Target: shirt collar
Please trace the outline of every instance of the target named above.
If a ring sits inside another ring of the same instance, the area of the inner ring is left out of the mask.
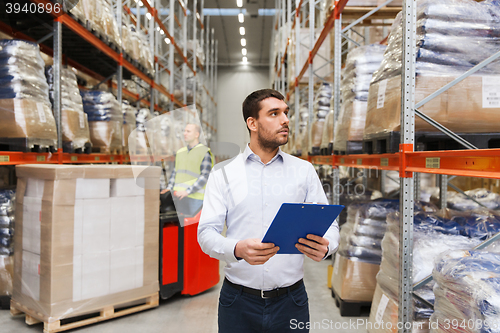
[[[259,156],[257,155],[250,149],[249,144],[247,144],[245,149],[243,153],[244,160],[250,159],[262,163],[262,162]],[[283,153],[279,147],[278,150],[276,154],[267,164],[269,164],[273,162],[279,157],[283,162]]]

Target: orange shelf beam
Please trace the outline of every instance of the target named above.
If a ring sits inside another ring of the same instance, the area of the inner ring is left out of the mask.
[[[400,162],[401,154],[404,154],[406,165],[403,171],[408,172],[454,175],[472,177],[500,179],[500,149],[480,149],[478,150],[455,150],[447,151],[403,152],[392,154],[375,154],[371,155],[365,154],[351,155],[317,156],[309,156],[308,159],[311,163],[338,166],[344,166],[360,168],[387,170],[397,171],[400,170]]]

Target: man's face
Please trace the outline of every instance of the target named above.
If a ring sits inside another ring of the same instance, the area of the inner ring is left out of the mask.
[[[197,139],[199,134],[196,130],[195,126],[192,124],[187,124],[184,131],[184,141],[188,144],[192,143],[195,139]]]
[[[273,97],[264,99],[260,103],[259,117],[256,121],[257,137],[260,145],[264,148],[274,149],[287,143],[289,130],[288,129],[289,120],[288,118],[289,106],[283,101]]]

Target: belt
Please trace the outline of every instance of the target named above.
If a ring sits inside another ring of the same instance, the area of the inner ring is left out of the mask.
[[[292,291],[297,289],[303,285],[303,279],[301,279],[292,285],[290,286],[267,291],[256,289],[251,288],[236,284],[233,283],[226,278],[225,278],[224,282],[230,286],[236,289],[240,290],[240,289],[244,292],[252,295],[259,296],[264,299],[267,298],[273,298],[285,294],[289,291]]]

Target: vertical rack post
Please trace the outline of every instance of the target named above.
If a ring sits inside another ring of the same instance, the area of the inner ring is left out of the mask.
[[[218,40],[216,40],[215,45],[214,67],[215,71],[214,80],[214,97],[213,95],[214,103],[214,121],[212,126],[216,129],[217,121],[217,103],[216,105],[218,90],[218,79],[217,81],[218,75],[217,77],[218,69]],[[216,133],[214,129],[213,132],[213,136],[212,140],[215,140],[215,135]]]
[[[314,46],[315,38],[315,30],[314,32],[315,24],[315,0],[309,0],[309,56],[308,63],[309,61],[308,72],[309,76],[308,93],[308,114],[307,131],[308,135],[311,133],[313,117],[313,102],[314,96],[313,59],[311,55],[311,52]],[[309,146],[312,143],[307,140],[308,146],[306,147],[302,147],[304,154],[304,148],[308,153]]]
[[[402,328],[398,328],[399,333],[410,333],[413,319],[412,304],[413,299],[412,274],[413,232],[414,196],[414,181],[411,172],[406,172],[405,153],[413,151],[415,122],[414,108],[415,104],[414,96],[415,90],[416,20],[416,0],[404,0],[402,16],[403,34],[403,45],[401,89],[401,107],[400,170],[400,223],[399,246],[399,266],[398,323],[402,324]]]
[[[437,179],[440,192],[439,199],[439,209],[443,209],[447,207],[447,193],[448,181],[448,177],[447,175],[443,175],[439,174],[441,175],[437,175]]]
[[[281,15],[281,24],[279,29],[281,30],[280,37],[281,35],[281,52],[280,56],[278,60],[278,65],[281,70],[280,71],[280,77],[281,93],[286,96],[285,74],[284,67],[284,63],[281,62],[285,54],[286,47],[285,38],[286,31],[285,27],[286,21],[286,2],[284,1],[280,1],[282,2]]]
[[[294,142],[296,148],[299,138],[299,124],[301,120],[300,109],[300,90],[299,83],[297,79],[298,73],[300,66],[300,49],[301,45],[300,34],[301,27],[300,16],[300,10],[298,6],[301,0],[296,0],[296,5],[295,28],[295,77],[294,88],[295,96],[295,127]]]
[[[53,43],[53,51],[54,91],[54,103],[53,107],[54,115],[56,121],[57,135],[57,146],[59,153],[62,153],[62,138],[61,115],[61,79],[62,57],[62,23],[59,19],[62,17],[59,17],[54,20],[53,25],[54,30]]]
[[[169,5],[169,11],[168,15],[169,25],[168,29],[172,39],[169,44],[169,59],[168,66],[170,71],[169,80],[169,88],[172,96],[175,89],[174,84],[175,73],[174,52],[174,45],[173,45],[175,38],[174,28],[175,6],[175,0],[170,0]],[[173,98],[171,98],[171,110],[174,110],[176,106],[175,105]]]
[[[183,19],[182,20],[182,25],[181,29],[182,31],[183,51],[183,55],[186,60],[187,56],[187,15],[184,15],[182,8],[179,12],[179,15],[182,15]],[[188,67],[186,62],[184,62],[182,68],[182,78],[183,100],[183,104],[187,106],[187,71]],[[185,4],[187,7],[187,4],[188,0],[185,0]]]
[[[117,0],[117,7],[116,12],[119,37],[122,42],[119,46],[120,61],[118,62],[117,71],[117,100],[121,109],[122,105],[123,72],[122,65],[123,54],[123,50],[122,43],[123,45],[122,36],[123,36],[122,31],[122,0]]]
[[[154,65],[155,50],[154,46],[156,33],[155,24],[154,14],[155,10],[154,5],[155,5],[153,1],[151,1],[152,6],[153,8],[153,12],[149,14],[151,15],[149,21],[149,34],[149,42],[150,54],[152,58],[152,62]],[[155,109],[154,110],[155,102],[155,96],[154,81],[155,80],[151,79],[150,86],[150,113],[153,114]],[[148,1],[149,3],[149,0],[142,0],[144,1]]]
[[[192,102],[194,106],[194,109],[197,110],[196,100],[196,96],[197,84],[196,86],[197,77],[196,72],[197,74],[197,19],[196,15],[197,11],[197,0],[193,0],[193,4],[192,17],[193,23],[192,30],[193,28],[192,37],[192,46],[193,68],[194,72],[192,89],[193,93]]]
[[[214,83],[215,79],[214,76],[215,72],[214,68],[215,60],[214,62],[215,54],[215,31],[213,27],[211,30],[211,75],[210,73],[211,90],[210,88],[212,98],[214,101],[214,88],[215,84]],[[212,100],[212,112],[210,113],[211,117],[209,124],[213,127],[214,125],[215,104]]]

